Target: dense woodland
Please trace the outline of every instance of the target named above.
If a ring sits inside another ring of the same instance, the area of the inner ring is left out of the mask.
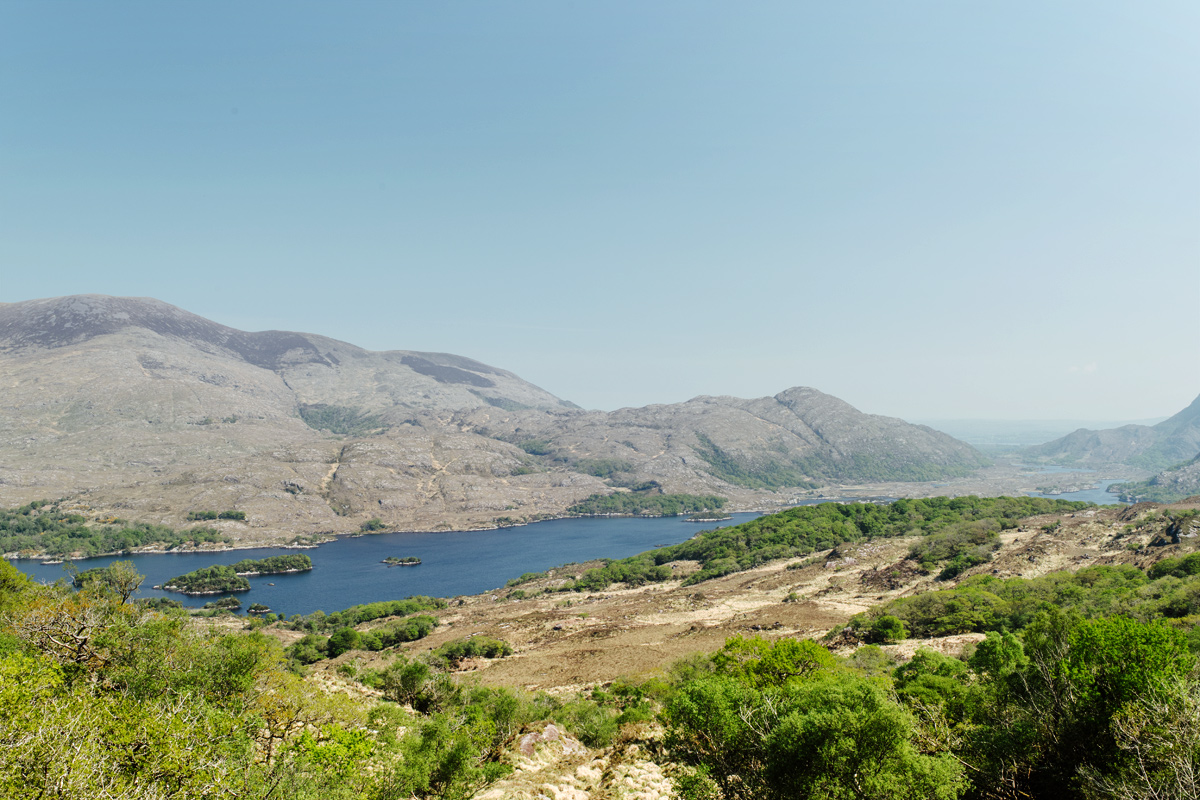
[[[826,642],[733,637],[717,652],[665,666],[657,677],[621,681],[572,698],[475,687],[450,675],[462,658],[506,658],[508,644],[483,637],[452,640],[422,657],[406,656],[398,646],[431,630],[442,601],[420,597],[275,622],[309,634],[287,652],[259,629],[271,620],[250,620],[248,630],[219,632],[193,624],[184,611],[131,600],[138,578],[128,564],[72,587],[35,585],[8,563],[0,563],[0,795],[7,797],[248,798],[466,798],[511,769],[502,754],[526,724],[554,719],[592,747],[605,747],[649,722],[663,727],[660,760],[672,763],[675,785],[686,800],[773,798],[1191,798],[1200,794],[1200,678],[1197,671],[1200,554],[1162,559],[1145,571],[1132,566],[1092,568],[1029,579],[974,577],[941,591],[899,599],[852,620]],[[1048,500],[963,498],[878,506],[817,506],[763,518],[680,545],[679,557],[757,562],[769,548],[816,548],[915,530],[926,536],[909,557],[933,569],[988,543],[987,532],[1025,514],[1072,507]],[[381,701],[324,693],[302,678],[306,665],[356,649],[384,649],[394,654],[378,669],[345,672],[382,693]],[[985,631],[988,637],[956,659],[923,649],[907,662],[895,661],[878,643],[959,631]],[[834,642],[849,646],[840,657],[825,647]]]
[[[165,526],[146,523],[130,523],[115,517],[90,522],[81,515],[61,510],[56,502],[37,501],[15,509],[0,509],[0,552],[25,557],[89,557],[107,554],[124,554],[139,548],[156,547],[166,550],[206,544],[229,543],[230,539],[215,529],[202,527],[178,531]]]

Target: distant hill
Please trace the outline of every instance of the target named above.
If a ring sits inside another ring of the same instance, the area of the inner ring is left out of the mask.
[[[1116,421],[1074,420],[1004,420],[982,419],[921,419],[913,421],[944,432],[989,454],[1005,454],[1024,447],[1039,445],[1064,436],[1083,427],[1100,429],[1121,427],[1130,424],[1151,426],[1166,419],[1161,418]]]
[[[559,513],[592,495],[628,490],[724,496],[749,505],[778,491],[860,481],[927,480],[967,474],[987,461],[975,450],[943,433],[895,419],[869,415],[814,389],[795,388],[770,398],[701,397],[682,403],[611,412],[584,411],[505,370],[452,354],[403,351],[374,352],[319,335],[282,331],[244,333],[155,300],[87,295],[0,305],[0,505],[66,497],[75,510],[181,527],[194,510],[217,509],[245,512],[245,523],[212,522],[235,539],[265,541],[324,531],[356,532],[363,522],[379,518],[386,529],[426,530],[507,524]]]
[[[1051,463],[1085,465],[1124,464],[1149,470],[1162,470],[1190,459],[1200,451],[1200,395],[1188,407],[1171,417],[1153,426],[1129,425],[1107,430],[1080,429],[1059,439],[1021,451],[1026,458]]]
[[[1177,502],[1200,494],[1200,455],[1185,463],[1163,471],[1146,481],[1110,485],[1110,490],[1119,494],[1121,500],[1125,502],[1135,502],[1148,501],[1166,503]]]
[[[466,421],[484,434],[525,445],[534,442],[541,457],[573,466],[582,471],[628,481],[665,477],[682,480],[691,475],[691,489],[719,490],[721,483],[751,489],[774,489],[876,481],[924,481],[964,475],[988,463],[980,453],[949,435],[893,418],[864,414],[841,400],[811,388],[797,387],[768,398],[698,397],[682,403],[623,409],[611,413],[591,412],[498,415],[490,412],[466,416]]]

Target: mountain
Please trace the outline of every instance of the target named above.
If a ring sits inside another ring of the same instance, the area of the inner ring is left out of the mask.
[[[927,480],[967,474],[986,462],[977,451],[945,434],[896,419],[869,415],[815,389],[795,388],[770,398],[701,397],[682,403],[606,412],[584,411],[509,372],[461,356],[409,351],[374,352],[318,335],[283,331],[243,332],[155,300],[88,295],[0,304],[0,504],[7,506],[38,499],[68,498],[67,506],[84,513],[179,525],[189,512],[237,509],[248,519],[215,523],[240,540],[268,542],[323,531],[348,532],[376,516],[390,529],[423,530],[476,527],[556,515],[592,494],[626,491],[720,494],[746,506],[779,504],[789,496],[779,490],[868,481]]]
[[[1118,493],[1123,502],[1136,502],[1147,501],[1167,503],[1177,502],[1191,497],[1200,496],[1200,454],[1187,462],[1163,471],[1145,481],[1110,485],[1109,491]]]
[[[723,484],[752,489],[810,488],[835,483],[932,480],[966,474],[987,463],[978,452],[945,434],[893,418],[864,414],[841,400],[811,388],[797,387],[769,398],[698,397],[683,403],[623,409],[611,413],[597,412],[498,415],[489,411],[464,416],[464,422],[485,435],[522,444],[534,442],[540,455],[597,474],[627,473],[628,481],[666,476],[689,484],[693,490],[719,491]]]
[[[490,405],[508,408],[570,408],[575,407],[508,372],[455,355],[406,351],[373,352],[326,337],[283,331],[245,332],[227,327],[156,300],[89,295],[0,305],[0,351],[37,368],[39,354],[55,353],[57,359],[85,353],[88,358],[103,355],[113,369],[134,369],[147,377],[187,383],[194,380],[235,391],[212,395],[211,400],[229,404],[227,411],[234,412],[247,395],[264,397],[281,391],[300,407],[326,404],[382,412],[390,419],[408,409],[454,410]]]
[[[1200,395],[1189,406],[1173,416],[1153,426],[1129,425],[1107,430],[1079,429],[1070,434],[1045,444],[1023,450],[1021,455],[1034,460],[1055,463],[1094,466],[1108,464],[1124,464],[1149,470],[1162,470],[1192,458],[1200,451]]]

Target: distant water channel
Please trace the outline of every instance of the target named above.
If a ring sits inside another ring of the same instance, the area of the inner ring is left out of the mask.
[[[1095,503],[1099,505],[1129,505],[1120,500],[1118,495],[1107,491],[1108,487],[1115,483],[1125,482],[1121,480],[1106,480],[1098,481],[1083,476],[1094,475],[1094,471],[1081,469],[1056,466],[1043,466],[1036,470],[1036,474],[1076,474],[1080,475],[1079,485],[1084,485],[1096,488],[1086,488],[1079,491],[1048,494],[1037,492],[1029,492],[1027,496]]]
[[[1120,500],[1118,495],[1107,491],[1111,484],[1125,482],[1120,480],[1105,480],[1103,481],[1090,481],[1098,488],[1090,488],[1072,492],[1065,492],[1058,494],[1047,494],[1036,492],[1029,493],[1030,496],[1065,500],[1090,502],[1099,505],[1129,505]]]
[[[315,568],[309,573],[250,577],[251,591],[236,594],[245,607],[259,602],[284,615],[339,611],[352,605],[422,595],[442,597],[476,594],[501,587],[511,578],[565,564],[600,558],[623,558],[658,546],[683,542],[702,530],[742,523],[759,515],[752,513],[734,513],[730,522],[690,523],[683,517],[649,518],[600,517],[555,520],[490,531],[435,533],[389,533],[340,538],[315,548],[301,551],[267,548],[191,554],[152,554],[88,559],[77,562],[78,569],[100,568],[116,560],[130,560],[146,578],[139,597],[167,596],[182,601],[186,606],[199,607],[215,597],[192,597],[148,588],[183,573],[214,564],[231,564],[242,559],[301,552],[310,556]],[[12,563],[37,580],[51,582],[66,576],[60,565],[45,565],[33,560],[19,560]],[[388,556],[417,556],[424,563],[414,567],[389,567],[380,562]]]

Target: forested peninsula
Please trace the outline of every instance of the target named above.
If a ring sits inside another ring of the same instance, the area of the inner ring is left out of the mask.
[[[213,528],[204,527],[176,530],[166,526],[140,522],[131,523],[116,517],[104,517],[90,522],[83,515],[63,509],[58,502],[36,501],[14,509],[0,509],[0,550],[6,557],[29,558],[81,558],[128,553],[151,548],[168,551],[188,547],[231,543],[231,539]]]

